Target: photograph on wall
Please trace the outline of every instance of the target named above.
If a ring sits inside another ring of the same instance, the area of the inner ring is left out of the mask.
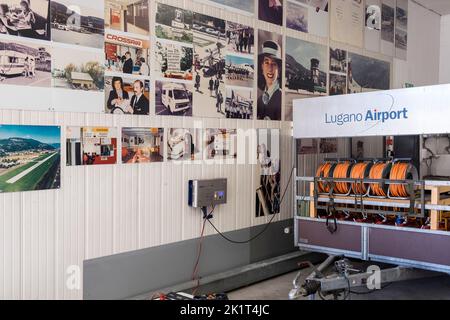
[[[55,189],[60,188],[61,130],[59,126],[5,125],[0,125],[0,193]]]
[[[279,213],[281,202],[280,193],[281,189],[280,184],[281,175],[280,168],[280,133],[279,129],[257,129],[257,174],[255,175],[257,180],[256,197],[256,217],[263,217]]]
[[[308,33],[308,7],[305,6],[297,2],[287,0],[286,21],[286,27],[301,32]]]
[[[205,147],[204,149],[206,154],[205,158],[209,160],[214,159],[222,160],[229,159],[237,159],[237,129],[206,129],[206,136]]]
[[[232,87],[227,87],[226,91],[225,112],[225,117],[232,119],[253,119],[253,109],[254,111],[253,102],[254,102],[253,95],[253,89],[248,88]]]
[[[281,116],[282,112],[281,108],[282,100],[282,67],[283,63],[282,40],[282,36],[278,34],[261,30],[258,31],[258,73],[257,84],[258,88],[257,103],[257,120],[281,120]]]
[[[390,63],[385,61],[375,59],[349,52],[348,57],[347,93],[356,93],[380,90],[390,90]]]
[[[225,68],[226,72],[226,85],[246,87],[253,88],[254,83],[255,69],[254,62],[253,58],[249,58],[241,56],[227,55],[226,58],[226,64]]]
[[[117,160],[117,128],[99,127],[66,127],[66,166],[93,165],[99,165],[116,164]]]
[[[381,17],[382,21],[381,24],[381,39],[388,42],[393,43],[394,43],[394,33],[395,9],[383,3],[382,6],[381,13]]]
[[[52,67],[53,87],[89,91],[102,91],[104,88],[104,73],[103,58],[101,53],[86,50],[72,49],[68,51],[66,47],[52,47]]]
[[[326,46],[289,37],[286,40],[286,86],[288,92],[295,92],[303,94],[322,95],[326,95],[327,91],[327,74],[329,66],[328,51]]]
[[[288,0],[287,5],[286,27],[299,31],[326,38],[329,36],[329,0]]]
[[[338,48],[334,49],[335,48],[330,47],[330,71],[336,72],[338,73],[342,73],[346,74],[347,72],[347,51]]]
[[[122,128],[122,151],[121,155],[123,164],[141,163],[162,162],[164,157],[163,139],[164,141],[164,129],[162,128]]]
[[[194,116],[203,117],[224,118],[223,106],[225,98],[225,67],[226,35],[225,28],[226,24],[224,20],[200,14],[195,13],[193,21],[194,35],[194,94],[195,108],[193,112]]]
[[[317,96],[309,94],[301,94],[295,91],[291,91],[287,90],[285,92],[285,97],[284,116],[284,120],[287,121],[292,121],[293,119],[293,105],[295,100],[305,99],[309,98],[313,98]]]
[[[400,59],[406,60],[407,56],[408,36],[408,0],[397,0],[396,5],[396,12],[395,35],[395,56]]]
[[[329,90],[329,96],[346,94],[347,90],[346,92],[347,79],[346,75],[331,73],[330,71],[330,78],[329,83],[330,81]]]
[[[53,41],[83,46],[98,48],[103,48],[104,38],[104,5],[103,1],[80,0],[52,0],[50,4],[51,8],[51,37]]]
[[[187,43],[193,43],[193,34],[192,30],[193,26],[192,22],[193,16],[193,12],[159,3],[157,3],[157,8],[155,20],[156,25],[155,28],[155,34],[157,38],[170,40]]]
[[[319,151],[322,155],[323,154],[337,153],[338,149],[338,139],[336,138],[321,138],[319,144]]]
[[[236,53],[249,55],[253,56],[254,50],[254,29],[250,27],[237,23],[226,21],[226,41],[227,45],[226,49],[228,53]]]
[[[313,139],[307,138],[309,139],[297,139],[296,142],[297,154],[301,155],[312,154],[317,154],[318,150],[318,143],[317,139]]]
[[[105,71],[115,73],[131,74],[145,76],[150,76],[150,41],[122,35],[106,32],[104,48],[105,52]]]
[[[187,80],[192,80],[193,78],[192,70],[193,62],[193,48],[185,46],[180,43],[165,42],[161,41],[156,41],[155,46],[155,71],[154,76],[157,78],[163,78]]]
[[[0,0],[0,34],[4,34],[43,40],[50,40],[50,0]]]
[[[283,1],[287,0],[259,0],[258,13],[259,20],[260,20],[277,25],[282,26],[283,24]]]
[[[179,161],[185,161],[202,160],[202,129],[193,129],[173,128],[168,129],[167,144],[167,156],[168,160]]]
[[[406,51],[407,49],[407,31],[402,30],[397,28],[395,32],[395,42],[396,48],[402,50]]]
[[[116,76],[107,76],[105,79],[105,113],[116,114],[149,115],[150,84],[149,80],[131,78],[127,78]]]
[[[400,28],[401,29],[406,30],[408,25],[408,0],[397,0],[396,13],[396,28]]]
[[[192,116],[193,96],[193,87],[191,82],[178,82],[160,81],[156,81],[155,86],[155,111],[156,115],[190,116]]]
[[[140,35],[147,36],[149,33],[149,0],[104,0],[104,10],[105,28]]]
[[[30,42],[8,41],[0,39],[0,84],[19,85],[41,87],[50,87],[52,78],[51,73],[51,48],[47,46]]]
[[[245,15],[254,15],[255,9],[255,1],[257,0],[197,0],[208,4],[217,6],[226,10],[232,10]]]

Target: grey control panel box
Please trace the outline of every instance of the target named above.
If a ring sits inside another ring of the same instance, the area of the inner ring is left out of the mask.
[[[212,179],[210,180],[189,180],[189,191],[188,202],[189,206],[197,208],[208,207],[227,203],[227,179]]]

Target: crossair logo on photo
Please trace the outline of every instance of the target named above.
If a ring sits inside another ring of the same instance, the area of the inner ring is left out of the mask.
[[[385,111],[379,111],[376,109],[368,110],[364,113],[342,113],[333,115],[326,113],[325,116],[325,124],[335,124],[341,126],[345,124],[365,122],[377,122],[384,123],[388,121],[408,119],[408,114],[409,110],[405,108],[401,110]]]

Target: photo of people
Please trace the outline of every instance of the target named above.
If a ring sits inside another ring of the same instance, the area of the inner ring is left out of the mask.
[[[149,95],[150,85],[148,80],[129,78],[124,78],[116,76],[107,76],[105,79],[105,112],[113,114],[122,114],[145,115],[149,115]]]
[[[254,29],[250,27],[240,24],[232,22],[226,21],[226,37],[227,49],[228,53],[235,53],[253,55],[254,51]]]
[[[223,160],[226,159],[237,159],[237,129],[206,129],[206,138],[205,145],[206,159],[210,160],[213,159]]]
[[[257,120],[281,120],[282,88],[281,75],[282,77],[282,59],[283,55],[282,50],[282,36],[277,34],[261,30],[259,30],[258,39],[259,48],[258,49],[258,88],[257,111]]]
[[[163,115],[186,116],[192,116],[192,102],[193,96],[192,92],[193,88],[191,82],[176,82],[156,81],[155,88],[155,109],[156,115]]]
[[[202,129],[192,129],[172,128],[168,130],[167,145],[167,156],[168,160],[181,161],[202,160]]]
[[[226,93],[225,110],[225,117],[232,119],[253,119],[253,89],[227,87]]]
[[[327,12],[328,12],[329,0],[295,0],[297,1],[314,8],[317,11],[321,10]],[[355,0],[360,2],[362,1],[360,0]]]
[[[66,127],[66,166],[93,165],[101,165],[116,164],[117,160],[117,128],[99,127]]]
[[[162,162],[164,157],[164,150],[163,146],[164,134],[164,129],[160,128],[122,128],[122,151],[121,155],[122,159],[122,163],[126,164],[141,163]]]
[[[157,38],[170,40],[193,44],[193,39],[192,24],[193,14],[192,12],[167,5],[161,3],[157,3],[157,10],[155,20],[156,23],[155,32]]]
[[[90,91],[102,91],[104,88],[104,68],[101,62],[103,59],[101,53],[73,48],[69,51],[63,47],[55,47],[52,48],[52,58],[53,56],[52,67],[53,87],[71,89]]]
[[[0,193],[55,189],[60,188],[61,144],[61,130],[59,126],[5,125],[0,125],[0,140],[1,144],[0,161]]]
[[[52,78],[51,75],[51,53],[49,47],[32,43],[15,41],[13,42],[0,40],[0,84],[21,85],[43,87],[50,87]]]
[[[266,22],[281,26],[283,25],[283,0],[259,0],[259,19]]]
[[[287,91],[291,91],[303,94],[326,95],[327,91],[327,74],[329,67],[328,49],[326,46],[294,38],[287,37],[286,42],[286,83]]]
[[[49,0],[22,0],[0,0],[0,34],[5,34],[37,39],[44,40],[50,40],[50,13]]]
[[[105,36],[105,64],[106,72],[129,74],[148,76],[150,75],[150,42],[147,40],[143,40],[135,38],[107,32]]]
[[[140,35],[147,36],[149,33],[149,0],[104,0],[104,10],[105,28],[108,29]]]
[[[261,217],[279,213],[281,201],[280,196],[280,181],[281,177],[280,168],[280,133],[279,129],[259,129],[257,132],[257,152],[258,174],[255,175],[257,180],[256,199],[256,217]]]
[[[240,56],[228,55],[226,57],[226,64],[225,68],[226,72],[226,84],[233,86],[240,86],[253,88],[254,80],[254,59]]]
[[[286,26],[286,27],[301,32],[308,33],[308,8],[296,2],[287,0]]]
[[[224,117],[225,114],[223,110],[225,90],[225,49],[226,45],[225,38],[225,21],[220,19],[215,18],[199,14],[194,14],[194,20],[193,24],[194,34],[194,99],[196,107],[193,112],[194,116],[205,117]]]
[[[341,95],[346,93],[346,88],[347,80],[346,75],[337,74],[333,73],[330,73],[330,83],[329,94],[330,96],[335,95]]]
[[[51,37],[53,41],[96,48],[103,48],[104,38],[104,5],[102,1],[80,0],[52,0],[50,5],[51,7]]]
[[[160,41],[156,41],[155,48],[155,72],[154,74],[156,78],[165,78],[187,80],[192,80],[193,78],[192,72],[193,58],[193,48],[174,43],[169,43]]]

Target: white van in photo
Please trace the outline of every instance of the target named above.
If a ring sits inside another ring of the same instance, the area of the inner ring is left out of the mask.
[[[171,83],[169,84],[165,84],[162,86],[161,95],[162,104],[168,109],[169,109],[171,113],[179,112],[190,108],[191,104],[188,91],[183,84]]]

